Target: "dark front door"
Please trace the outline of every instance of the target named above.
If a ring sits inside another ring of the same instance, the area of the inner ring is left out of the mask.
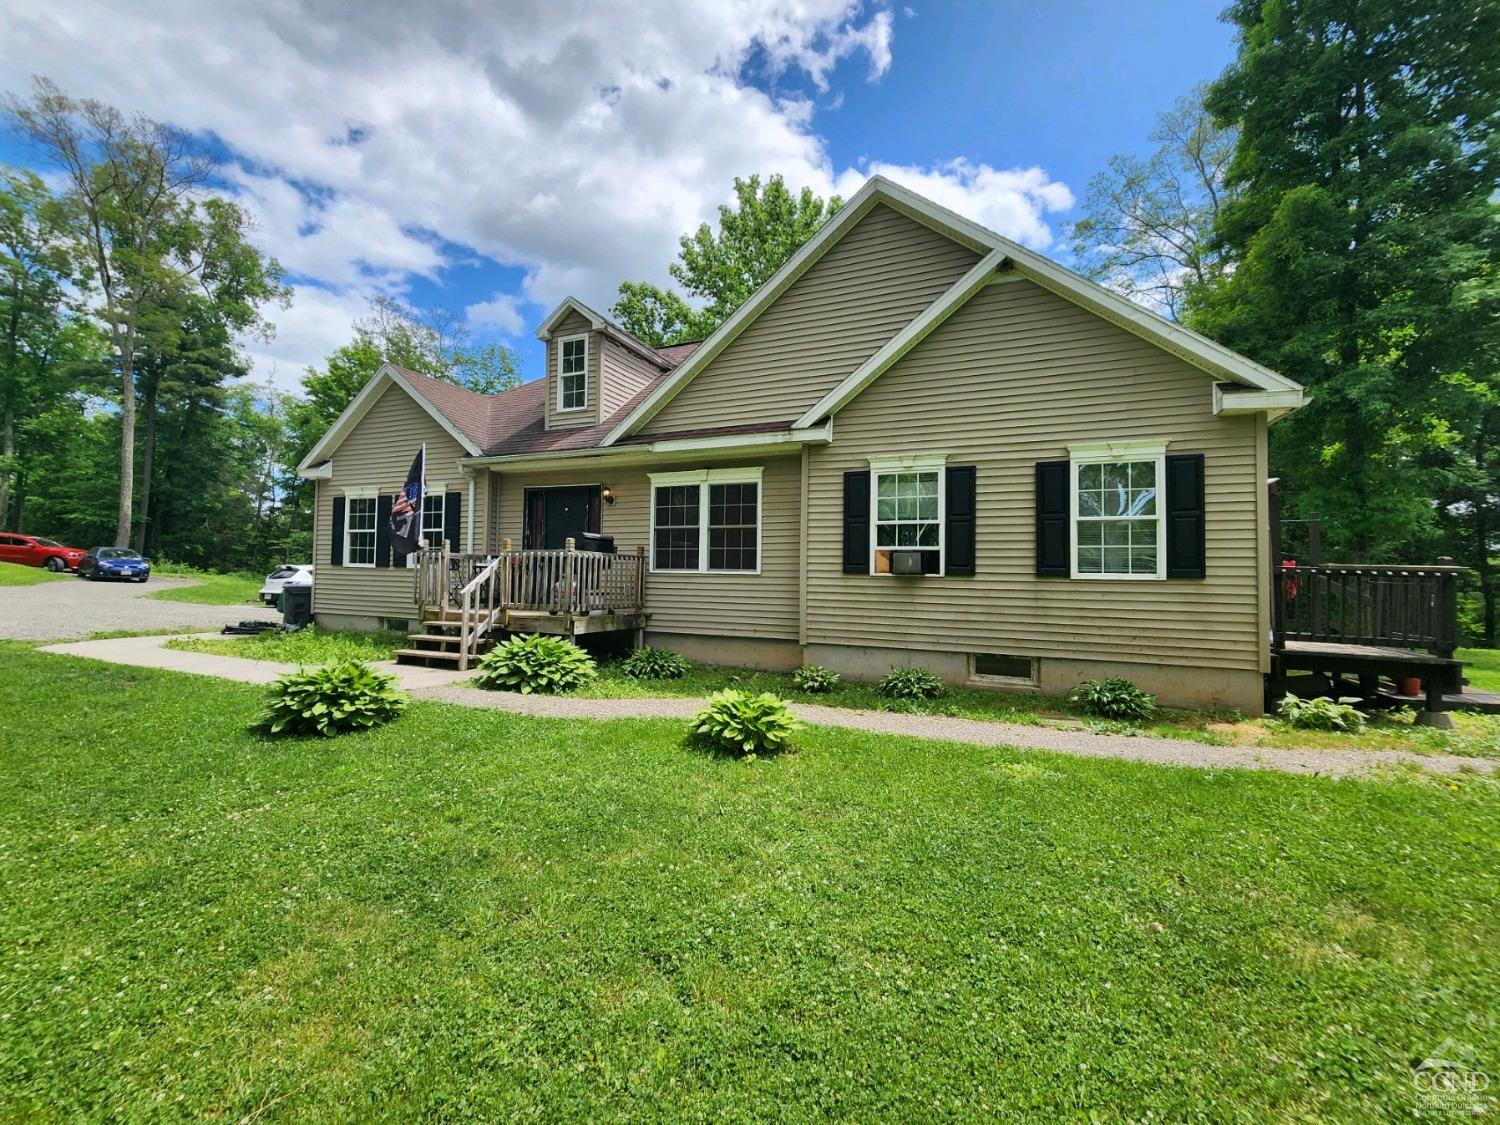
[[[525,510],[523,548],[528,550],[543,549],[561,549],[568,538],[576,538],[585,532],[598,532],[600,527],[600,486],[562,487],[526,489],[524,497]]]

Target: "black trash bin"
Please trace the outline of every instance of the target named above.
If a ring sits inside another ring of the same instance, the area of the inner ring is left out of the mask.
[[[575,539],[575,545],[577,550],[611,554],[617,553],[613,536],[604,534],[583,532]]]
[[[312,622],[312,587],[308,585],[289,585],[284,587],[281,593],[283,624],[290,628],[303,628]]]

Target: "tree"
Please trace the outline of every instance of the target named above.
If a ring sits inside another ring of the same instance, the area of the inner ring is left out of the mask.
[[[664,290],[648,282],[624,282],[611,312],[622,326],[653,347],[706,337],[731,315],[843,205],[837,196],[825,201],[806,188],[792,195],[781,176],[773,175],[763,185],[759,176],[734,179],[736,206],[720,206],[717,233],[705,222],[693,234],[680,237],[678,260],[668,267],[672,277],[703,304],[696,308],[671,288]]]
[[[42,180],[28,170],[0,169],[0,527],[7,523],[13,478],[17,465],[17,426],[32,412],[43,409],[53,385],[48,379],[60,361],[73,358],[62,317],[69,262],[59,243],[56,207]]]
[[[1226,15],[1239,29],[1239,55],[1208,92],[1207,105],[1218,121],[1236,124],[1240,134],[1226,180],[1235,193],[1215,216],[1214,244],[1234,266],[1188,297],[1186,319],[1194,327],[1309,386],[1311,403],[1272,429],[1272,469],[1287,478],[1292,508],[1321,513],[1331,547],[1357,560],[1390,558],[1431,535],[1445,462],[1466,438],[1452,423],[1455,378],[1490,379],[1500,293],[1495,286],[1500,239],[1494,200],[1500,103],[1500,5],[1431,3],[1420,0],[1282,0],[1235,0]]]
[[[142,319],[186,282],[180,254],[192,194],[206,182],[212,163],[186,134],[142,116],[127,118],[116,109],[94,99],[74,101],[48,79],[36,78],[31,99],[8,98],[6,108],[17,130],[62,172],[68,188],[63,201],[71,233],[82,258],[81,282],[98,296],[97,315],[108,334],[118,367],[122,422],[115,545],[125,546],[130,540],[134,486],[135,398],[134,369]]]
[[[1221,206],[1235,197],[1236,188],[1225,180],[1237,138],[1234,127],[1217,125],[1203,103],[1205,88],[1200,87],[1163,114],[1150,138],[1158,147],[1145,159],[1124,155],[1111,157],[1107,170],[1091,179],[1084,202],[1085,217],[1072,230],[1080,272],[1130,297],[1178,318],[1189,287],[1206,287],[1223,268],[1223,250],[1213,243],[1213,227]]]

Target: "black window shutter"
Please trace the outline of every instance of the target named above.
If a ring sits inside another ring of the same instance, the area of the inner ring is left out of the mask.
[[[1064,461],[1036,462],[1036,576],[1041,577],[1069,577],[1071,573],[1070,556],[1071,544],[1069,491],[1070,487],[1070,462]]]
[[[342,566],[345,529],[345,498],[341,496],[333,497],[332,506],[331,535],[329,557],[330,564],[334,566]]]
[[[391,535],[390,523],[393,498],[387,494],[382,494],[377,499],[376,522],[375,567],[390,567]]]
[[[445,495],[444,537],[452,551],[461,551],[463,541],[460,533],[462,525],[462,494],[452,490]]]
[[[976,554],[975,525],[976,503],[976,466],[953,466],[946,469],[945,524],[945,557],[946,573],[951,576],[971,576],[975,574]]]
[[[846,472],[844,477],[843,538],[843,572],[849,574],[868,574],[870,570],[870,499],[871,473],[866,470]]]
[[[1170,455],[1165,458],[1166,492],[1166,577],[1171,578],[1204,578],[1206,574],[1206,511],[1204,475],[1205,461],[1203,453]]]

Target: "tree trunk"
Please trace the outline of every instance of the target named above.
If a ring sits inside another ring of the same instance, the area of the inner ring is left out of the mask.
[[[141,487],[137,518],[135,549],[145,555],[152,493],[154,458],[157,436],[157,388],[154,380],[147,379],[148,388],[142,405],[146,413],[145,430],[142,454]]]
[[[1489,508],[1492,493],[1489,466],[1489,438],[1493,417],[1487,410],[1482,414],[1478,424],[1474,459],[1479,472],[1479,485],[1472,500],[1473,520],[1476,552],[1474,560],[1482,603],[1483,623],[1482,647],[1495,647],[1497,640],[1497,608],[1495,604],[1494,576],[1490,561],[1490,538],[1492,533]]]
[[[135,426],[136,414],[133,361],[133,333],[127,333],[120,357],[122,394],[120,479],[117,512],[117,528],[114,545],[118,547],[129,547],[131,534],[134,485]]]
[[[11,404],[7,402],[4,411],[3,421],[0,421],[0,528],[8,525],[8,518],[12,473],[11,464],[14,453],[14,413]]]

